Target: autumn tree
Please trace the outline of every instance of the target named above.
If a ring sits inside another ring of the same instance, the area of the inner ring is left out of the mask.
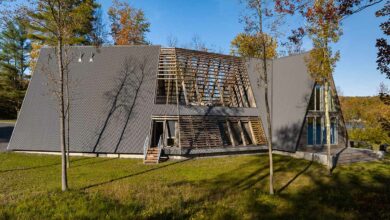
[[[46,45],[54,46],[58,69],[58,74],[53,74],[56,80],[52,82],[54,84],[53,95],[58,100],[60,128],[60,144],[62,164],[62,190],[65,191],[68,189],[67,176],[66,153],[66,132],[65,128],[66,116],[66,106],[70,104],[66,102],[65,96],[68,79],[67,73],[69,72],[68,65],[70,59],[68,55],[69,45],[80,44],[86,40],[83,34],[89,31],[84,27],[90,27],[90,16],[95,7],[93,0],[64,0],[60,1],[54,0],[39,0],[34,3],[34,8],[30,9],[28,13],[29,17],[30,38],[42,41]]]
[[[314,4],[307,9],[306,16],[309,28],[308,27],[309,36],[313,42],[313,49],[310,51],[309,56],[306,60],[308,71],[317,83],[323,85],[324,92],[325,128],[328,163],[329,172],[331,172],[332,167],[331,154],[331,141],[330,118],[330,107],[331,93],[330,89],[335,65],[339,57],[339,52],[333,53],[330,43],[335,43],[338,41],[341,34],[340,21],[341,18],[336,7],[334,0],[316,0]]]
[[[304,21],[307,25],[304,27],[299,27],[300,31],[292,31],[293,34],[288,38],[295,43],[300,43],[307,33],[313,42],[313,48],[310,52],[306,60],[308,70],[317,83],[322,84],[324,89],[324,93],[325,125],[328,165],[329,170],[331,173],[330,132],[329,102],[332,95],[328,88],[333,87],[333,74],[336,63],[339,58],[339,53],[332,51],[331,43],[337,43],[341,34],[341,21],[346,18],[376,4],[380,4],[383,0],[298,0],[275,0],[275,11],[281,13],[285,13],[293,15],[297,13],[301,15]]]
[[[146,40],[145,33],[149,32],[150,24],[147,20],[145,16],[143,11],[130,6],[127,2],[121,2],[118,0],[113,0],[113,5],[109,9],[108,13],[111,24],[111,35],[114,41],[115,45],[132,45],[149,44]]]
[[[276,47],[277,49],[277,44],[275,39],[265,33],[261,34],[240,33],[231,41],[231,55],[238,55],[244,57],[251,57],[262,58],[263,51],[262,47],[263,41],[261,40],[265,39],[267,45],[265,54],[267,59],[272,59],[277,56]]]
[[[31,43],[30,60],[29,67],[31,75],[33,75],[37,61],[38,61],[39,53],[42,47],[43,47],[43,43],[39,40],[32,40]]]
[[[348,134],[350,139],[359,142],[364,142],[378,150],[379,144],[390,143],[390,127],[385,127],[384,121],[390,121],[390,108],[381,100],[381,96],[372,96],[368,97],[340,97],[342,111],[345,121],[349,123]],[[378,89],[379,94],[384,94],[389,93],[389,88],[383,83],[381,83]]]
[[[261,59],[261,64],[256,67],[261,81],[260,83],[264,90],[264,96],[267,119],[267,128],[268,138],[267,142],[268,146],[269,162],[269,190],[270,194],[274,194],[273,177],[272,138],[273,135],[272,130],[272,126],[269,96],[270,92],[269,77],[269,59],[276,57],[276,47],[277,43],[275,38],[278,34],[276,30],[278,25],[281,25],[282,20],[274,17],[273,9],[269,1],[261,0],[244,0],[246,6],[250,13],[242,18],[245,23],[245,33],[239,34],[232,42],[233,51],[244,57],[256,57]],[[270,31],[266,34],[266,30]]]

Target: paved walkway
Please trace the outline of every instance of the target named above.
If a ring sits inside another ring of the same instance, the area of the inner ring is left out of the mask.
[[[380,159],[378,155],[374,152],[372,150],[366,149],[352,148],[350,147],[343,150],[339,153],[336,156],[337,164],[347,164],[357,162],[372,161]]]
[[[3,151],[5,151],[7,147],[9,141],[14,127],[14,124],[10,123],[0,123],[0,152]]]
[[[363,149],[348,147],[349,148],[337,147],[331,147],[331,154],[334,158],[334,162],[338,164],[347,164],[357,162],[372,161],[377,160],[382,158],[378,155],[378,154],[371,150],[367,149]],[[301,148],[298,150],[304,152],[309,153],[314,153],[318,155],[321,155],[326,156],[327,154],[327,146],[319,148],[307,147],[305,148]]]

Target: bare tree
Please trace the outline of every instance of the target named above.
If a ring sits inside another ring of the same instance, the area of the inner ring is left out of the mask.
[[[62,182],[62,190],[66,191],[68,188],[67,174],[66,149],[66,107],[70,104],[66,101],[67,85],[67,74],[68,70],[67,66],[68,58],[68,50],[69,45],[81,43],[85,41],[84,34],[89,29],[90,19],[84,14],[91,14],[95,8],[96,5],[91,4],[87,1],[69,0],[65,1],[49,0],[39,0],[33,3],[34,7],[28,10],[29,19],[30,37],[33,39],[37,39],[45,42],[46,44],[54,47],[56,56],[58,71],[58,77],[52,77],[56,81],[54,93],[58,101],[59,109],[60,133],[60,143],[62,166],[61,180]]]
[[[204,51],[206,52],[210,50],[206,47],[206,45],[202,40],[200,36],[195,34],[192,38],[190,44],[192,49],[200,51]]]
[[[267,126],[268,136],[267,140],[268,144],[269,166],[269,193],[274,194],[273,166],[272,147],[273,149],[272,136],[273,137],[270,104],[269,98],[270,90],[268,73],[269,69],[269,59],[272,59],[275,53],[270,53],[271,48],[275,48],[275,40],[278,35],[280,35],[278,28],[282,24],[283,20],[281,15],[276,16],[271,12],[273,5],[270,1],[262,0],[244,0],[246,6],[250,13],[242,18],[245,23],[245,31],[248,33],[254,34],[259,41],[255,51],[256,56],[262,60],[261,64],[257,66],[261,82],[261,85],[264,89],[264,96],[267,118]],[[269,33],[270,34],[265,33],[266,27]],[[250,56],[252,54],[246,54]]]
[[[390,93],[390,90],[388,86],[383,82],[382,81],[379,85],[378,90],[378,94],[386,94]]]
[[[176,36],[170,35],[167,37],[167,46],[170,47],[177,47],[178,45],[178,40]]]

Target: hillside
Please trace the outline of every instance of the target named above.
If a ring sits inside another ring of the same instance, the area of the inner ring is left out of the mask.
[[[347,123],[356,122],[361,122],[365,128],[360,128],[357,126],[354,128],[350,128],[349,132],[349,136],[350,140],[363,141],[368,143],[374,146],[385,143],[390,143],[390,131],[386,130],[381,123],[385,118],[388,122],[390,119],[390,107],[386,105],[382,102],[378,96],[373,96],[369,97],[340,97],[341,106],[344,118]]]

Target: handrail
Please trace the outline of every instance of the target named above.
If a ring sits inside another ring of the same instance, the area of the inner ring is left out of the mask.
[[[147,136],[144,143],[144,150],[143,148],[144,152],[143,151],[144,154],[144,161],[146,159],[147,155],[148,146],[149,140],[149,135],[147,135]]]
[[[161,154],[162,146],[162,135],[160,135],[158,144],[157,148],[158,146],[157,164],[158,162],[159,164]]]

